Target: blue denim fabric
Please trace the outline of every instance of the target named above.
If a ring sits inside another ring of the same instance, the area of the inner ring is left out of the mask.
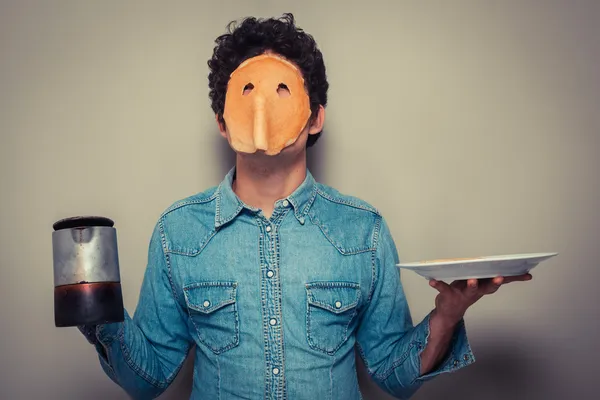
[[[160,216],[150,242],[147,266],[137,308],[132,318],[127,312],[125,322],[97,326],[95,343],[102,367],[110,378],[135,399],[153,399],[166,389],[180,369],[190,349],[195,345],[195,360],[192,399],[361,399],[355,365],[355,348],[361,356],[374,380],[386,391],[399,398],[408,398],[426,381],[442,373],[454,371],[474,362],[462,320],[457,328],[447,357],[435,371],[420,377],[420,354],[429,340],[429,316],[414,327],[400,279],[396,247],[385,220],[376,209],[362,200],[341,194],[332,188],[316,182],[310,172],[301,186],[290,196],[277,202],[273,215],[267,220],[261,211],[241,202],[232,189],[233,168],[220,185],[175,203]]]

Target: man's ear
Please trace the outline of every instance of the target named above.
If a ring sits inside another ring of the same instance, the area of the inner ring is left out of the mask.
[[[321,105],[320,105],[316,115],[315,117],[311,118],[311,122],[309,128],[308,134],[313,135],[318,133],[322,131],[324,123],[325,117],[325,108]]]
[[[215,117],[217,124],[219,128],[220,133],[222,137],[227,138],[227,134],[225,124],[226,123],[222,122],[219,114],[216,114]]]

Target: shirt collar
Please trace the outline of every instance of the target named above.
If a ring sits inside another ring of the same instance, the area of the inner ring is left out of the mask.
[[[245,208],[255,213],[259,210],[242,202],[233,190],[232,184],[235,173],[235,166],[227,174],[217,188],[216,199],[215,226],[217,228],[231,221]],[[277,205],[282,204],[286,199],[293,209],[295,216],[300,223],[304,224],[306,216],[316,196],[317,190],[316,180],[307,168],[305,178],[301,185],[291,194],[285,198],[278,200]]]

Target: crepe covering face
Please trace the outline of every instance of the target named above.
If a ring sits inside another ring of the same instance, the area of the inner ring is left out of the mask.
[[[268,155],[277,155],[286,147],[294,144],[308,123],[311,114],[309,97],[305,89],[303,76],[297,67],[283,58],[272,54],[263,54],[244,61],[231,75],[227,90],[223,117],[227,127],[231,146],[238,152],[251,153],[261,150]]]

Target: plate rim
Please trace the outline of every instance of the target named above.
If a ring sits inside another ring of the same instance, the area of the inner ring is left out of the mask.
[[[453,260],[447,259],[445,262],[442,258],[438,263],[434,260],[425,260],[410,262],[401,262],[396,264],[397,267],[414,269],[447,266],[461,264],[468,264],[485,263],[503,261],[511,261],[526,260],[542,258],[550,258],[558,255],[558,252],[539,252],[537,253],[521,253],[472,257],[465,257]]]

